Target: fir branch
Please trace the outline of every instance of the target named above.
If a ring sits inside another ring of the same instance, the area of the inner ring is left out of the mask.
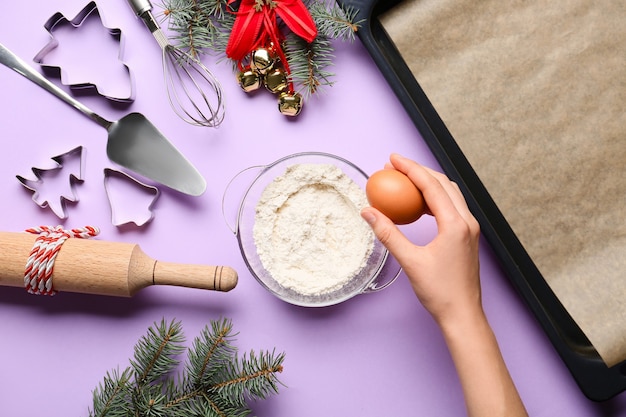
[[[316,93],[323,86],[330,86],[334,83],[330,80],[335,74],[326,69],[332,65],[334,56],[332,46],[330,40],[323,36],[318,36],[311,44],[307,43],[297,36],[291,34],[287,36],[285,44],[285,49],[291,73],[290,75],[293,82],[298,85],[302,86],[301,91],[308,95]]]
[[[221,371],[236,353],[236,349],[232,344],[233,338],[237,335],[232,334],[232,322],[226,318],[220,321],[215,321],[211,323],[211,331],[207,326],[193,342],[193,347],[189,352],[188,356],[187,373],[194,388],[211,383],[213,375]]]
[[[170,417],[167,406],[167,397],[163,392],[163,388],[161,384],[154,385],[148,385],[140,388],[136,387],[133,391],[133,408],[135,415],[143,417]]]
[[[344,8],[334,2],[330,4],[323,2],[311,2],[309,9],[311,16],[315,22],[318,30],[318,35],[322,35],[329,38],[347,41],[354,41],[356,32],[363,21],[353,22],[358,11],[352,7]]]
[[[128,393],[129,383],[132,373],[130,366],[120,374],[118,370],[107,372],[103,380],[93,392],[93,399],[94,409],[89,411],[89,417],[101,417],[105,416],[112,417],[127,417],[123,406],[128,400]]]
[[[176,379],[172,375],[179,362],[175,357],[185,349],[182,345],[184,339],[181,323],[173,320],[168,324],[164,319],[159,323],[154,323],[136,345],[134,357],[130,366],[120,374],[116,371],[106,374],[103,382],[93,391],[93,411],[89,412],[90,417],[245,417],[251,412],[246,403],[247,399],[263,399],[271,394],[278,393],[279,382],[275,373],[282,372],[283,354],[266,351],[257,356],[253,352],[239,360],[233,343],[232,321],[225,319],[210,322],[194,340],[181,376]]]
[[[228,7],[228,0],[165,0],[159,5],[163,9],[162,13],[164,20],[168,20],[168,28],[171,34],[171,38],[174,44],[196,57],[211,51],[220,51],[219,47],[223,42],[224,32],[229,32],[235,17],[226,11]]]
[[[219,29],[214,37],[213,42],[212,49],[217,53],[225,57],[225,53],[236,17],[235,13],[226,12],[219,21],[216,25]]]
[[[157,381],[161,377],[172,371],[180,362],[175,357],[183,352],[185,348],[182,344],[185,340],[182,331],[181,323],[173,320],[169,324],[163,319],[158,326],[155,322],[155,327],[150,327],[147,334],[141,338],[135,347],[134,360],[130,360],[135,373],[135,381],[141,385],[153,383]]]
[[[354,22],[358,11],[351,7],[344,8],[332,1],[316,0],[307,0],[306,5],[318,29],[318,36],[310,45],[287,30],[284,50],[291,73],[290,78],[300,92],[309,95],[316,93],[324,86],[331,86],[335,74],[327,70],[332,64],[334,50],[331,40],[353,41],[361,22]],[[218,55],[222,60],[226,58],[225,53],[236,16],[237,2],[234,6],[228,4],[228,0],[163,0],[164,17],[169,20],[169,30],[174,33],[172,38],[178,45],[195,56],[212,51]],[[232,61],[233,70],[237,70],[238,62]]]
[[[190,413],[187,415],[202,417],[247,417],[252,411],[247,407],[242,408],[234,405],[229,401],[222,398],[213,398],[206,394],[203,394],[195,400],[189,403],[186,411]]]
[[[261,351],[258,356],[252,351],[247,358],[245,354],[242,359],[233,361],[225,371],[225,378],[211,387],[210,391],[219,393],[223,397],[229,398],[237,404],[244,405],[248,397],[263,399],[270,395],[278,392],[278,380],[275,373],[281,373],[283,369],[284,353],[276,356],[275,352]]]

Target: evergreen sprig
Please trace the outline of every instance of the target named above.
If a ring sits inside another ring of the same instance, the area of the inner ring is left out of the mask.
[[[330,39],[337,39],[345,41],[351,41],[355,39],[355,35],[362,21],[355,21],[357,10],[352,7],[343,8],[335,2],[330,3],[322,1],[309,1],[308,4],[309,11],[316,24],[319,34]]]
[[[334,82],[332,80],[334,74],[326,69],[332,65],[333,56],[332,51],[331,42],[327,37],[319,36],[311,43],[307,43],[300,38],[290,33],[286,38],[285,45],[285,50],[288,57],[291,73],[290,75],[292,82],[301,86],[300,91],[306,95],[314,94],[323,86],[332,86]]]
[[[193,56],[197,57],[203,54],[213,51],[223,54],[226,48],[227,40],[226,32],[230,32],[235,19],[235,14],[226,12],[229,8],[227,0],[164,0],[161,4],[163,20],[168,21],[168,29],[173,35],[171,39],[180,47],[186,50]]]
[[[334,74],[328,70],[332,63],[334,48],[331,40],[353,41],[361,22],[354,21],[358,12],[353,8],[345,8],[332,1],[320,0],[306,0],[305,3],[318,29],[318,35],[310,45],[290,32],[286,34],[285,53],[290,70],[291,81],[298,86],[298,89],[308,95],[316,93],[324,86],[332,86]],[[228,0],[163,0],[162,5],[164,19],[168,21],[168,29],[174,33],[172,39],[181,47],[196,56],[213,52],[225,59],[226,48],[236,16],[234,6],[228,4]]]
[[[185,340],[182,331],[182,327],[180,322],[173,321],[168,324],[163,320],[160,324],[150,327],[146,335],[141,337],[134,349],[134,360],[130,360],[134,373],[134,379],[138,385],[152,384],[158,381],[164,375],[169,373],[178,366],[179,362],[177,356],[184,351],[185,348],[183,344]]]
[[[246,403],[253,399],[264,399],[273,394],[277,394],[280,383],[276,374],[282,372],[285,354],[273,351],[249,352],[240,358],[233,343],[235,336],[230,319],[211,321],[194,340],[189,350],[184,346],[185,339],[181,323],[177,321],[154,323],[137,343],[129,366],[121,372],[117,370],[108,372],[93,393],[93,408],[89,412],[89,417],[164,417],[225,416],[240,417],[247,416],[251,411]],[[187,349],[187,359],[180,374],[175,375],[181,361],[177,358]]]

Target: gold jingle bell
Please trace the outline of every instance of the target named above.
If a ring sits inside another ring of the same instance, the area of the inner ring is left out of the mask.
[[[288,81],[287,76],[285,72],[282,68],[275,68],[264,75],[264,82],[265,86],[270,92],[275,93],[279,93],[285,91],[288,87]]]
[[[250,64],[251,68],[257,71],[264,76],[274,65],[276,59],[276,55],[274,51],[270,49],[264,48],[259,48],[253,52],[250,60]]]
[[[298,93],[282,92],[279,97],[278,107],[280,112],[284,115],[289,116],[297,116],[301,112],[303,104],[301,94]]]
[[[248,68],[243,71],[239,72],[237,76],[237,80],[241,88],[246,92],[251,92],[258,89],[261,85],[262,79],[258,73],[252,69]]]

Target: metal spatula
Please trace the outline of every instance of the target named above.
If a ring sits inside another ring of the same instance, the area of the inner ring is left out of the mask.
[[[0,63],[12,69],[46,90],[89,117],[108,131],[107,154],[110,160],[143,176],[183,193],[195,196],[202,194],[206,188],[206,182],[196,169],[145,116],[139,113],[131,113],[112,123],[98,115],[45,78],[4,46],[0,43]]]

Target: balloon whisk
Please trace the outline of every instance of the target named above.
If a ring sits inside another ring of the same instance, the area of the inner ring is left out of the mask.
[[[187,123],[198,126],[215,127],[220,125],[224,117],[224,104],[221,85],[213,74],[199,59],[171,44],[169,40],[152,14],[152,6],[149,0],[128,0],[130,5],[138,16],[142,19],[157,41],[162,50],[162,60],[164,80],[170,105],[176,114]]]

